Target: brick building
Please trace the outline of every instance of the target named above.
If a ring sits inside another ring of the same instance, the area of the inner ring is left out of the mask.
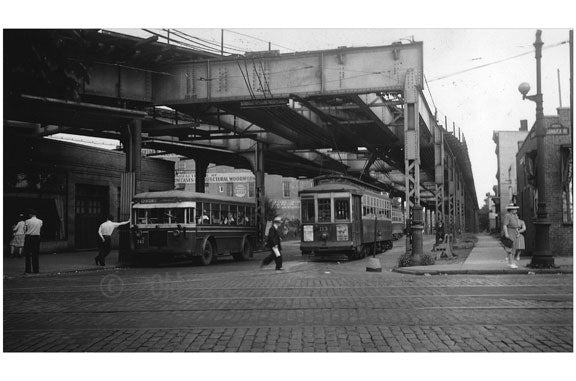
[[[116,220],[120,215],[120,193],[121,175],[125,170],[126,162],[125,153],[48,139],[18,138],[12,137],[9,144],[4,144],[4,191],[3,196],[4,218],[4,246],[10,241],[11,229],[19,214],[30,208],[37,210],[39,219],[43,219],[41,252],[48,252],[96,248],[98,240],[97,230],[105,215],[112,214]],[[142,176],[140,185],[142,191],[157,191],[174,189],[174,164],[170,161],[142,158]],[[114,234],[113,245],[117,245],[118,235]]]
[[[210,166],[207,171],[205,193],[238,197],[255,198],[255,177],[251,171],[242,169],[236,169],[226,166]],[[298,195],[298,191],[312,186],[312,180],[302,180],[294,178],[266,174],[265,179],[265,192],[267,197],[278,206],[279,211],[282,216],[290,220],[300,219],[300,201]],[[175,185],[176,189],[195,190],[195,165],[193,160],[181,160],[176,164]]]
[[[571,108],[557,108],[557,116],[545,116],[546,135],[544,139],[545,143],[546,166],[545,171],[546,181],[546,201],[548,218],[551,223],[550,230],[550,249],[553,255],[569,256],[573,254],[573,209],[571,121]],[[516,156],[517,167],[518,201],[520,216],[527,224],[526,240],[527,253],[534,249],[534,229],[533,220],[536,216],[538,197],[536,179],[536,168],[537,140],[535,136],[535,126],[533,126],[526,139],[521,146]]]
[[[528,134],[527,121],[523,120],[518,131],[493,131],[493,140],[496,145],[497,164],[498,168],[496,176],[498,184],[493,198],[497,215],[495,224],[497,229],[501,228],[500,223],[506,213],[506,206],[515,200],[517,192],[516,154],[520,145],[524,140]]]

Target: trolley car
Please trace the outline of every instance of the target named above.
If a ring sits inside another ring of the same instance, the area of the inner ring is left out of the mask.
[[[344,254],[350,259],[358,259],[363,258],[374,250],[380,251],[392,248],[392,207],[390,198],[376,187],[351,177],[335,175],[328,175],[315,178],[313,187],[300,191],[299,195],[301,200],[301,219],[302,227],[300,248],[303,255],[312,255],[325,257]]]
[[[153,259],[193,258],[204,266],[216,261],[217,256],[231,255],[237,260],[245,260],[252,255],[256,234],[256,226],[255,203],[243,198],[226,197],[194,192],[175,190],[171,191],[142,193],[134,196],[132,206],[133,222],[132,237],[133,243],[132,248],[137,260]]]
[[[404,234],[405,225],[403,212],[400,210],[399,206],[392,204],[392,236],[393,240],[397,240],[401,238]]]

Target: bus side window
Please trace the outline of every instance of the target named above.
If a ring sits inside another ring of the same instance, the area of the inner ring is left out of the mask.
[[[237,223],[239,225],[244,225],[245,223],[245,206],[241,205],[243,206],[238,206]]]
[[[220,224],[220,204],[215,203],[211,203],[211,208],[210,223],[213,224]]]

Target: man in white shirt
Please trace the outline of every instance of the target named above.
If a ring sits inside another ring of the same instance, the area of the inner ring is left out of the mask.
[[[116,227],[130,223],[130,220],[122,222],[112,222],[113,216],[109,215],[106,221],[100,225],[98,232],[101,239],[99,253],[95,258],[96,265],[105,266],[105,257],[110,253],[111,249],[111,236],[113,232]]]
[[[30,209],[26,211],[30,218],[25,221],[24,231],[25,237],[24,245],[25,259],[25,272],[28,273],[34,272],[35,273],[39,273],[39,256],[40,234],[43,221],[36,217],[37,213],[34,209]]]

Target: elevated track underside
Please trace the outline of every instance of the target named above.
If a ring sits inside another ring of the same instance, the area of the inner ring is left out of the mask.
[[[224,57],[162,43],[153,38],[143,39],[110,32],[65,30],[53,34],[71,47],[61,53],[67,63],[82,62],[87,75],[74,74],[80,84],[74,97],[49,92],[48,88],[26,87],[8,80],[5,92],[4,130],[6,142],[13,136],[39,138],[59,133],[119,139],[124,146],[153,149],[155,155],[171,153],[205,162],[255,170],[256,151],[261,150],[261,169],[267,173],[300,178],[309,178],[328,173],[345,173],[378,185],[395,197],[410,199],[432,210],[441,210],[445,216],[460,204],[471,213],[478,208],[473,178],[466,143],[438,124],[422,93],[423,83],[422,43],[398,44],[377,47],[351,48],[288,54],[266,52]],[[16,49],[9,37],[4,50]]]

